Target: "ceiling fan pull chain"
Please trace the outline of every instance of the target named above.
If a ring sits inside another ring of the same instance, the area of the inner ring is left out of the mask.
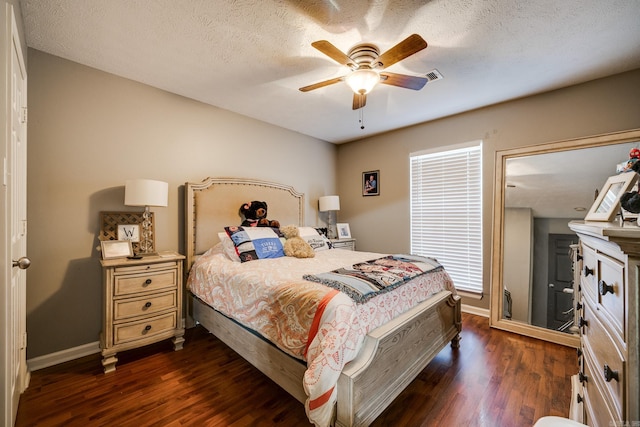
[[[361,108],[357,111],[359,111],[359,117],[360,115],[359,121],[361,125],[360,128],[363,129],[365,128],[364,123],[364,108]]]

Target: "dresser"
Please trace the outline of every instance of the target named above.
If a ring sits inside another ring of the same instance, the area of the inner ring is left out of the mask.
[[[355,251],[356,242],[356,238],[344,238],[342,239],[330,239],[333,248],[340,249],[345,249],[353,251]]]
[[[578,324],[581,338],[579,351],[580,381],[575,397],[577,401],[583,403],[583,423],[592,426],[606,427],[622,425],[629,425],[640,420],[639,299],[640,255],[640,228],[636,226],[620,226],[609,223],[599,223],[579,221],[571,221],[568,226],[580,237],[575,269],[580,272],[580,289],[577,307],[579,316]]]
[[[114,371],[117,360],[116,353],[167,339],[172,338],[175,351],[182,349],[184,332],[182,324],[182,281],[184,256],[174,252],[160,255],[146,256],[141,259],[129,259],[125,258],[101,260],[103,272],[103,328],[100,338],[100,344],[103,358],[102,363],[105,373]]]

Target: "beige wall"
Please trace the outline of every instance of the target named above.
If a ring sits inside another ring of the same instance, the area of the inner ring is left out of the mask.
[[[483,139],[483,234],[484,296],[482,300],[463,298],[463,303],[485,308],[489,308],[490,255],[495,151],[499,150],[609,132],[640,128],[640,69],[630,72],[576,86],[489,107],[338,146],[338,168],[337,175],[341,205],[338,221],[349,223],[353,238],[357,238],[358,249],[368,251],[408,252],[410,248],[409,205],[409,154],[419,150]],[[369,170],[380,170],[380,197],[361,197],[361,173]],[[573,167],[588,167],[577,162]]]
[[[257,178],[292,185],[305,195],[306,224],[317,225],[317,197],[335,192],[336,147],[331,144],[89,68],[29,48],[28,206],[28,253],[33,263],[28,272],[27,303],[28,358],[35,357],[97,341],[101,326],[101,273],[98,254],[96,250],[100,211],[138,210],[123,206],[125,180],[139,178],[159,179],[169,183],[169,207],[155,208],[158,250],[183,250],[183,184],[187,181],[200,181],[208,176]]]

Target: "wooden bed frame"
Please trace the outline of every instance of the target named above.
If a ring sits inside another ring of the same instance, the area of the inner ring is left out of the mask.
[[[338,397],[335,411],[335,425],[341,427],[370,425],[376,418],[450,341],[453,348],[459,347],[461,324],[460,297],[442,291],[390,322],[370,332],[365,338],[363,347],[356,359],[346,365],[338,381],[337,389]],[[225,226],[239,224],[241,220],[238,213],[239,208],[245,201],[262,200],[268,202],[269,218],[279,220],[282,225],[293,224],[304,225],[304,196],[288,186],[256,180],[225,178],[208,178],[200,183],[185,183],[186,206],[185,229],[186,269],[187,273],[197,257],[219,241],[217,235]],[[307,399],[302,384],[306,367],[304,363],[287,355],[267,342],[192,296],[188,299],[187,326],[199,323],[302,403]]]

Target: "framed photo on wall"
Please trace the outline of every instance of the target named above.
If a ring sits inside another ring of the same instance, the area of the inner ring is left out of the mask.
[[[379,170],[374,171],[368,171],[362,173],[362,196],[376,196],[380,194],[380,177]]]

